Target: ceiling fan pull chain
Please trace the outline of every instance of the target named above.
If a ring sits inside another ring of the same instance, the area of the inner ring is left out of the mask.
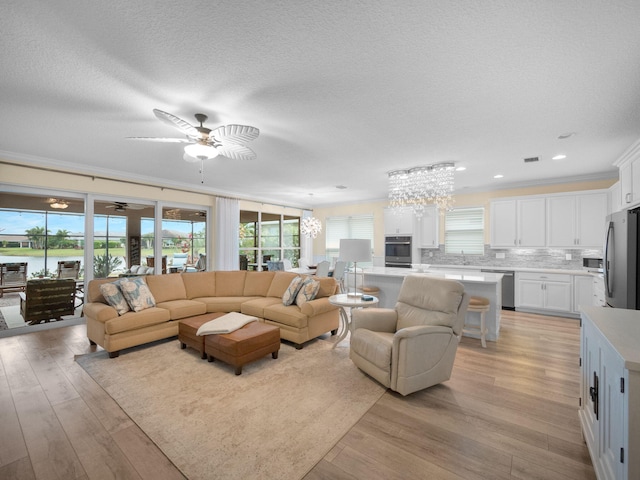
[[[201,159],[201,168],[200,166],[201,181],[202,185],[204,182],[204,161],[205,160]]]

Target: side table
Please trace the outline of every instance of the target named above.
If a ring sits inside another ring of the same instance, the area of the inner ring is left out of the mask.
[[[357,308],[365,308],[375,306],[379,303],[378,297],[372,296],[373,299],[368,301],[364,301],[361,296],[351,296],[347,294],[338,294],[330,297],[329,300],[330,303],[339,307],[341,323],[340,329],[340,333],[332,348],[335,348],[346,336],[349,331],[350,325],[350,316],[346,309]]]

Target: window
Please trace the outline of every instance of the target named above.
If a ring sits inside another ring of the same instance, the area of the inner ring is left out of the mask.
[[[447,212],[445,218],[445,254],[475,254],[480,255],[484,254],[484,207],[472,207],[470,208],[457,208]]]
[[[300,255],[300,217],[294,216],[240,210],[240,225],[238,237],[241,269],[260,269],[268,260],[279,261],[286,259],[291,261],[292,266],[296,266]]]
[[[94,215],[94,255],[93,274],[94,278],[102,278],[107,277],[110,273],[121,270],[126,267],[125,253],[127,233],[127,217],[122,215]]]
[[[84,246],[84,213],[47,211],[37,208],[1,208],[0,213],[0,263],[27,262],[27,273],[28,277],[51,276],[57,276],[58,261],[80,261],[83,276],[84,262],[83,252]],[[16,203],[29,204],[21,195],[15,195]],[[73,205],[80,211],[83,206],[77,202]],[[47,202],[42,198],[41,203]]]
[[[326,243],[325,247],[327,258],[339,258],[340,239],[371,239],[372,250],[374,246],[373,214],[370,215],[365,215],[338,217],[327,217],[325,226],[326,232]]]

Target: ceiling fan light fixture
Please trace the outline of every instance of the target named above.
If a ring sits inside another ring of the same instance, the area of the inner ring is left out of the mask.
[[[55,209],[64,209],[68,208],[69,204],[66,201],[62,200],[57,200],[49,205]]]
[[[218,150],[215,147],[199,143],[196,143],[185,146],[184,150],[187,155],[196,159],[202,160],[216,158],[219,154]]]

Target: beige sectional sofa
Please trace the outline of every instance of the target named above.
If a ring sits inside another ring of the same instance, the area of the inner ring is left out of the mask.
[[[113,278],[91,280],[88,285],[84,310],[87,323],[87,335],[91,343],[98,344],[110,353],[110,357],[116,357],[122,349],[178,335],[178,325],[180,319],[212,312],[239,312],[260,318],[266,323],[280,327],[281,338],[292,342],[300,349],[303,343],[327,332],[336,333],[339,323],[339,313],[337,307],[329,303],[329,297],[338,292],[338,283],[331,277],[317,278],[321,285],[315,298],[301,305],[284,306],[282,299],[292,280],[298,275],[291,272],[250,272],[241,270],[166,274],[162,275],[148,275],[144,278],[156,302],[156,306],[136,312],[130,311],[121,315],[107,303],[100,290],[101,284],[118,280]]]

